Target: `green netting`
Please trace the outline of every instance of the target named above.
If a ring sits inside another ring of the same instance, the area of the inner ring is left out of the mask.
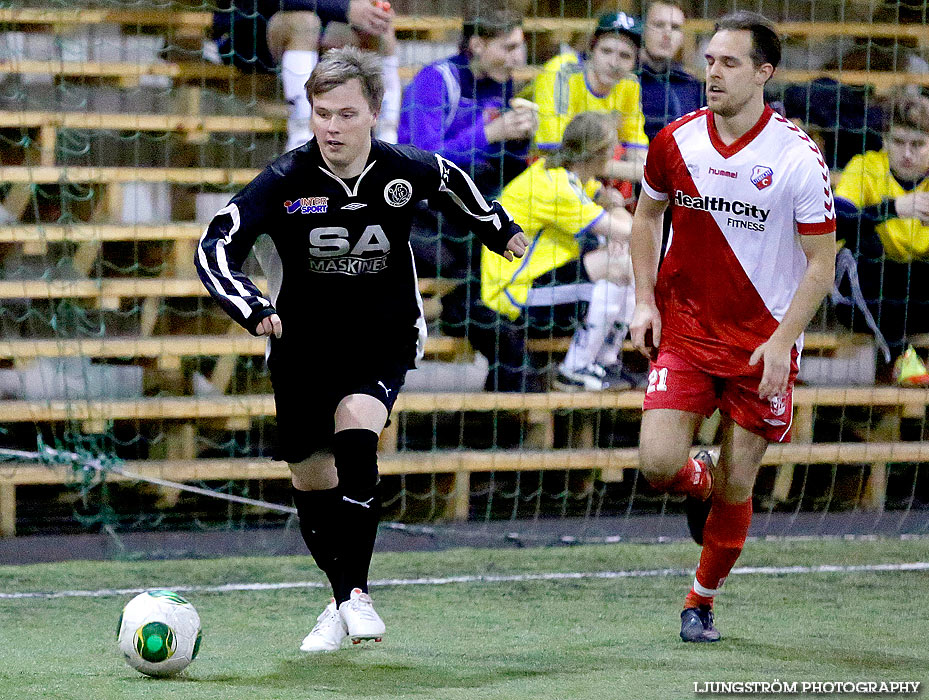
[[[276,428],[262,346],[235,327],[206,295],[191,264],[194,245],[211,214],[284,148],[286,111],[276,72],[249,74],[226,66],[211,40],[211,4],[99,2],[85,12],[113,11],[83,22],[74,3],[6,3],[0,9],[0,217],[0,368],[0,446],[9,451],[0,467],[0,489],[16,483],[15,500],[2,499],[4,530],[24,533],[201,528],[222,530],[283,525],[289,513],[118,476],[111,468],[290,507],[286,468],[267,466]],[[440,317],[441,292],[457,286],[470,301],[479,275],[473,263],[451,267],[440,260],[426,289],[432,346],[425,369],[407,392],[382,443],[386,519],[411,524],[466,519],[474,523],[513,522],[516,530],[548,519],[634,535],[633,516],[679,514],[680,500],[656,495],[633,470],[641,403],[618,395],[553,409],[536,396],[504,395],[499,404],[466,410],[462,394],[481,393],[486,366],[462,336],[472,318]],[[760,472],[756,508],[785,518],[770,520],[769,531],[783,532],[807,516],[876,513],[838,526],[853,531],[884,528],[880,512],[893,511],[893,527],[925,529],[927,500],[926,391],[890,396],[889,373],[870,342],[851,345],[831,303],[814,319],[809,384],[856,388],[842,401],[831,388],[798,408],[795,454]],[[873,109],[890,89],[905,82],[914,96],[929,84],[926,45],[929,38],[925,3],[819,0],[807,3],[698,1],[686,8],[694,20],[712,19],[733,8],[755,9],[785,24],[784,62],[769,89],[770,99],[808,127],[836,172],[854,155],[879,146],[882,127]],[[458,30],[402,21],[411,15],[458,16],[458,4],[396,3],[398,50],[404,84],[421,65],[455,52]],[[584,47],[586,34],[553,23],[554,31],[526,30],[528,65],[539,66],[566,46]],[[564,3],[535,1],[525,8],[531,18],[592,18],[605,9],[640,13],[638,3]],[[699,76],[710,24],[696,21],[685,30],[684,65]],[[543,377],[559,362],[565,346],[550,330],[534,340],[532,361]],[[435,245],[463,246],[467,260],[474,242],[441,226]],[[452,394],[431,408],[423,395],[439,387]],[[881,443],[874,457],[854,448],[865,442]],[[472,461],[494,455],[501,461],[467,470]],[[645,363],[626,353],[629,368],[643,373]],[[906,342],[924,331],[911,317]],[[712,422],[700,432],[703,442],[715,442]]]

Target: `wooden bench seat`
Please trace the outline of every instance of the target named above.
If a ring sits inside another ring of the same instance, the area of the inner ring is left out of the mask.
[[[532,449],[467,451],[459,450],[442,450],[423,452],[409,451],[384,454],[379,457],[379,471],[385,475],[431,474],[465,472],[574,470],[607,469],[633,469],[638,467],[638,448],[566,448],[547,450]],[[853,464],[883,461],[906,463],[929,462],[929,442],[843,442],[835,443],[769,445],[762,462],[762,466],[776,466],[785,462],[809,464]],[[262,458],[202,458],[204,459],[127,461],[121,465],[125,470],[139,475],[154,476],[185,482],[194,481],[284,478],[289,474],[284,463]],[[0,465],[0,482],[18,485],[63,483],[69,476],[63,468],[26,464],[11,468],[7,465]],[[125,479],[114,474],[115,481]]]
[[[5,8],[0,10],[0,22],[9,27],[24,26],[49,27],[59,29],[84,25],[119,24],[126,30],[146,28],[159,28],[189,35],[204,35],[212,27],[212,13],[199,11],[168,11],[151,9],[85,9]],[[909,38],[929,40],[929,27],[922,25],[900,25],[893,23],[835,22],[812,22],[792,21],[776,23],[780,34],[793,37],[823,38],[840,37]],[[438,15],[398,15],[393,22],[397,32],[460,32],[462,25],[461,17]],[[592,32],[595,25],[595,18],[527,17],[522,26],[527,33],[560,32]],[[711,33],[715,20],[704,19],[688,19],[683,27],[688,34]]]
[[[206,297],[209,293],[198,278],[110,278],[104,277],[95,279],[65,280],[0,280],[0,300],[17,299],[89,298],[98,297],[115,298],[166,297]],[[450,280],[424,278],[418,281],[421,294],[444,293],[457,283]],[[261,278],[254,278],[255,284],[264,289],[267,282]]]
[[[444,514],[449,519],[464,520],[468,518],[470,503],[470,474],[483,472],[571,470],[594,471],[607,480],[621,478],[624,470],[638,468],[638,452],[637,448],[583,448],[578,449],[398,452],[379,455],[379,469],[382,475],[451,474],[452,480],[446,493],[439,495],[445,501]],[[845,443],[770,445],[761,463],[766,466],[793,464],[824,465],[929,462],[929,444],[922,442]],[[283,463],[264,459],[235,458],[225,459],[188,459],[129,461],[118,465],[130,474],[179,482],[274,479],[289,479],[289,471]],[[14,536],[16,525],[16,487],[26,485],[48,485],[67,484],[75,478],[71,468],[24,464],[14,466],[0,465],[0,536]],[[110,481],[127,481],[128,477],[112,474],[106,478]]]
[[[286,131],[286,119],[282,116],[263,116],[175,114],[118,113],[88,112],[12,111],[0,110],[0,129],[21,128],[27,129],[47,127],[59,129],[76,129],[183,132],[192,134],[206,132],[278,133]]]
[[[116,337],[72,339],[32,339],[0,340],[0,359],[11,360],[17,365],[41,358],[72,357],[86,357],[100,359],[159,359],[162,366],[176,366],[172,359],[190,357],[210,357],[231,355],[259,357],[264,355],[267,342],[266,338],[254,337],[243,332],[227,335]],[[425,352],[427,357],[447,357],[452,358],[468,353],[471,347],[465,339],[432,334],[428,337]]]
[[[179,83],[217,83],[270,82],[269,76],[246,75],[229,66],[206,63],[154,63],[144,64],[125,62],[74,62],[25,60],[0,63],[0,76],[25,74],[44,75],[83,80],[111,80],[123,87],[134,87],[145,76],[162,76]],[[855,85],[872,85],[881,90],[902,85],[929,85],[929,74],[854,70],[817,70],[779,69],[775,75],[775,82],[806,83],[820,77],[827,77],[846,84]],[[527,81],[535,77],[541,69],[537,66],[528,66],[514,71],[514,80]],[[401,81],[409,82],[422,66],[402,66],[398,71]]]
[[[25,401],[14,400],[0,401],[0,415],[7,423],[30,422],[138,420],[177,420],[255,418],[274,415],[274,405],[271,393],[212,397],[163,397],[98,401],[73,400]],[[468,393],[400,393],[394,411],[416,413],[525,411],[640,410],[643,397],[642,391],[631,390],[622,392],[557,392],[529,394],[480,392]],[[891,387],[798,387],[794,393],[794,409],[835,406],[925,408],[929,403],[929,390]]]
[[[86,338],[0,339],[0,358],[19,363],[39,358],[83,356],[102,359],[115,358],[140,358],[213,356],[228,355],[244,355],[259,356],[264,354],[266,341],[262,338],[252,337],[243,331],[227,335],[177,335]],[[836,332],[807,332],[805,351],[829,352],[859,337],[852,334]],[[426,355],[449,356],[465,354],[469,346],[465,338],[430,334],[427,339]],[[528,340],[528,349],[532,352],[560,354],[566,352],[570,341],[569,336]],[[929,334],[912,338],[913,344],[918,347],[929,347]],[[624,350],[631,351],[633,347],[630,341],[625,341]]]
[[[261,170],[245,168],[153,167],[85,166],[0,166],[0,181],[12,184],[52,184],[85,183],[116,184],[134,182],[168,183],[182,185],[214,185],[240,188],[252,180]]]
[[[78,223],[70,225],[46,224],[0,225],[0,243],[50,243],[69,242],[73,243],[127,241],[196,241],[202,236],[205,226],[195,222],[176,222],[161,224],[141,224],[137,225]]]
[[[522,415],[527,424],[527,445],[536,445],[537,449],[510,451],[459,450],[444,452],[397,452],[398,421],[394,421],[381,438],[381,463],[385,474],[453,473],[448,509],[450,517],[467,518],[470,472],[499,470],[594,469],[604,481],[622,481],[624,469],[635,468],[637,456],[633,449],[553,449],[553,416],[560,411],[581,411],[571,419],[582,430],[591,425],[597,410],[639,411],[644,397],[640,390],[616,393],[497,394],[493,393],[401,393],[394,413],[507,412]],[[786,499],[795,464],[869,464],[870,468],[862,498],[863,507],[875,510],[883,509],[889,463],[929,461],[929,446],[924,442],[899,442],[899,415],[925,415],[929,390],[885,387],[821,388],[799,387],[794,394],[796,443],[770,446],[764,464],[779,468],[772,496],[776,500]],[[272,394],[214,397],[164,397],[103,401],[0,401],[0,413],[5,424],[77,422],[85,432],[105,432],[114,421],[162,422],[168,453],[185,459],[160,463],[149,459],[131,468],[163,470],[158,475],[174,480],[273,478],[284,475],[281,467],[262,460],[197,460],[196,423],[203,421],[236,430],[249,430],[252,421],[275,413]],[[874,442],[811,443],[814,409],[828,407],[879,407],[897,410],[897,433],[877,429]],[[0,533],[15,533],[15,486],[24,483],[66,483],[70,477],[64,470],[52,478],[46,468],[0,466]],[[593,437],[592,427],[586,431],[588,441]]]

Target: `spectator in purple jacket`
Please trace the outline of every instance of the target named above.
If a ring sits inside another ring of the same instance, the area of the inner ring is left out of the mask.
[[[525,169],[529,143],[538,121],[533,108],[510,102],[515,96],[512,74],[515,69],[526,64],[526,50],[520,17],[509,10],[495,10],[465,20],[459,54],[424,67],[413,79],[405,91],[402,102],[398,141],[437,152],[469,172],[482,192],[499,192],[503,185]]]
[[[526,62],[526,49],[520,16],[507,9],[485,9],[465,18],[459,54],[423,67],[404,92],[397,140],[439,153],[466,170],[481,191],[492,196],[525,169],[530,141],[539,123],[533,104],[516,98],[512,73]],[[522,332],[480,303],[479,247],[465,228],[446,218],[438,218],[430,209],[423,207],[413,226],[411,242],[420,275],[457,279],[463,282],[443,298],[441,321],[444,333],[468,337],[473,345],[492,362],[486,388],[505,391],[525,391],[538,386],[538,380],[528,368],[513,367],[513,363],[523,364],[525,357],[510,358],[506,348],[521,347],[514,334]]]

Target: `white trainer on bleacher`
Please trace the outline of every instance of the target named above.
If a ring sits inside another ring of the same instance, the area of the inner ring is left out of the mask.
[[[301,651],[309,653],[318,653],[336,651],[340,649],[343,641],[348,635],[345,625],[333,599],[318,617],[316,624],[311,631],[304,639],[300,647]]]
[[[339,612],[347,630],[347,634],[355,645],[363,640],[369,640],[380,641],[386,630],[385,624],[378,614],[374,609],[370,596],[356,587],[350,594],[350,599],[339,606]]]

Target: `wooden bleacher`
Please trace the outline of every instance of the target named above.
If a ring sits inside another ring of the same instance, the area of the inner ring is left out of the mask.
[[[211,12],[193,11],[168,12],[153,10],[107,9],[86,9],[72,10],[33,8],[0,8],[0,23],[9,27],[33,27],[64,28],[84,25],[119,24],[125,29],[155,28],[168,29],[187,35],[203,36],[211,28],[212,18]],[[893,23],[833,22],[807,22],[793,21],[777,23],[780,34],[790,37],[826,38],[842,37],[910,38],[929,42],[929,29],[924,25],[901,25]],[[462,24],[461,17],[445,16],[401,16],[396,17],[394,25],[397,32],[419,31],[424,32],[460,32]],[[529,17],[524,20],[523,29],[528,33],[563,32],[592,32],[596,19],[548,17]],[[711,32],[715,21],[704,19],[690,19],[685,22],[685,32],[689,34],[706,34]]]
[[[0,340],[0,359],[19,367],[42,357],[82,357],[154,361],[158,367],[179,369],[182,357],[220,357],[224,362],[219,385],[226,387],[236,356],[262,356],[266,342],[239,332],[223,335],[151,335],[163,298],[205,296],[206,291],[190,270],[192,246],[202,233],[202,225],[186,222],[139,226],[113,224],[115,192],[127,182],[166,182],[180,186],[237,189],[252,179],[258,170],[245,168],[67,167],[54,162],[59,129],[182,132],[191,142],[213,133],[282,133],[286,127],[281,104],[258,104],[254,116],[200,115],[197,94],[191,91],[186,114],[154,114],[0,111],[0,128],[37,131],[38,163],[0,167],[0,179],[20,194],[26,186],[71,183],[103,185],[110,189],[92,223],[69,226],[38,224],[0,226],[0,243],[22,244],[29,255],[45,254],[48,243],[82,243],[83,270],[102,242],[166,240],[174,244],[174,277],[80,279],[72,281],[0,280],[0,301],[76,298],[104,309],[119,309],[127,299],[144,299],[142,333],[136,338]],[[382,438],[381,471],[386,474],[449,474],[453,476],[446,498],[446,516],[461,519],[468,516],[470,474],[489,471],[591,470],[605,481],[617,481],[637,464],[637,450],[596,448],[593,441],[595,415],[602,411],[628,411],[634,416],[641,406],[641,391],[598,394],[403,393],[397,401],[396,415],[460,412],[497,412],[518,415],[527,427],[526,450],[397,451],[397,420]],[[168,458],[126,463],[127,471],[181,481],[287,478],[282,464],[260,459],[198,459],[197,435],[200,428],[248,429],[253,422],[274,415],[271,395],[248,394],[210,397],[170,396],[114,401],[0,401],[3,423],[48,425],[73,422],[87,433],[103,432],[114,422],[157,423],[166,436]],[[794,464],[872,464],[862,505],[877,510],[882,508],[888,463],[929,461],[929,448],[923,442],[900,442],[900,418],[925,418],[929,391],[888,387],[800,388],[795,392],[794,445],[771,445],[763,463],[779,467],[774,499],[786,499]],[[112,82],[122,87],[133,87],[149,76],[161,76],[180,86],[231,86],[257,80],[228,66],[188,61],[125,62],[12,60],[0,63],[0,75],[49,75],[83,83]],[[171,36],[196,41],[208,32],[212,17],[207,11],[49,10],[33,8],[0,8],[0,22],[7,28],[68,32],[82,25],[119,24],[127,31],[166,31]],[[813,442],[813,428],[818,410],[836,407],[875,407],[889,417],[867,442]],[[922,25],[787,22],[778,26],[784,35],[821,40],[843,37],[906,38],[929,44],[929,27]],[[16,486],[67,483],[71,475],[62,468],[0,465],[0,536],[16,533]],[[906,83],[929,85],[929,76],[857,71],[838,72],[779,70],[777,80],[800,83],[826,74],[848,84],[872,84],[880,88]],[[397,17],[395,28],[441,41],[461,30],[459,17]],[[593,19],[531,18],[524,23],[525,31],[563,36],[593,29]],[[554,416],[565,411],[576,412],[578,447],[554,449]],[[431,337],[426,351],[433,357],[452,358],[468,354],[464,339]],[[828,354],[847,340],[847,333],[812,333],[807,335],[807,349]],[[533,352],[564,353],[568,339],[531,340]],[[690,20],[685,27],[690,41],[712,30],[712,21]],[[441,294],[448,284],[425,280],[420,286],[425,294]],[[403,66],[400,78],[408,81],[420,67]],[[529,66],[516,77],[528,80],[539,69]]]
[[[225,335],[167,335],[134,337],[15,339],[0,339],[0,360],[8,360],[17,365],[40,358],[65,357],[88,357],[98,359],[131,358],[163,359],[165,365],[175,365],[169,358],[232,355],[259,357],[265,354],[266,339],[251,336],[236,328],[235,334]],[[853,336],[844,332],[814,332],[806,333],[805,353],[833,353],[840,345],[848,343]],[[431,334],[427,339],[426,354],[430,356],[453,356],[466,354],[468,346],[466,339]],[[562,354],[567,350],[570,337],[554,337],[549,339],[530,339],[527,344],[530,352]],[[929,347],[929,336],[921,336],[910,339],[916,347]],[[626,352],[632,352],[632,345],[628,340],[623,347]],[[432,285],[423,284],[426,290]]]
[[[8,28],[48,29],[61,32],[103,23],[118,24],[126,31],[153,29],[164,31],[170,36],[189,39],[206,37],[212,22],[212,13],[193,11],[169,12],[137,10],[80,9],[76,11],[34,8],[0,8],[0,22]],[[14,60],[0,63],[0,74],[41,74],[70,78],[111,80],[124,87],[135,86],[145,76],[161,76],[180,83],[242,82],[246,77],[231,67],[200,62],[175,62],[161,61],[144,64],[123,62]],[[783,22],[776,25],[783,36],[821,41],[845,37],[885,39],[910,39],[929,46],[929,26],[885,23],[839,22]],[[821,76],[831,77],[845,83],[859,85],[871,84],[882,90],[902,84],[929,85],[929,77],[917,74],[871,71],[825,71],[779,70],[775,76],[778,81],[805,82]],[[461,31],[461,18],[441,16],[397,16],[394,27],[398,33],[425,33],[431,40],[442,40]],[[537,17],[524,20],[523,29],[528,34],[551,34],[559,38],[592,31],[595,20],[555,17]],[[694,47],[697,36],[711,33],[713,20],[691,19],[684,24],[687,41]],[[421,66],[403,66],[400,79],[408,81]],[[517,79],[528,80],[537,73],[537,67],[528,67],[516,75]],[[264,79],[260,76],[248,76],[249,80]]]
[[[158,421],[173,425],[167,435],[182,444],[173,451],[179,458],[125,464],[127,471],[180,481],[286,478],[284,465],[256,459],[196,459],[196,424],[221,422],[232,428],[247,429],[251,422],[273,414],[274,404],[271,394],[215,397],[167,397],[104,401],[0,401],[0,413],[8,424],[78,422],[87,432],[101,432],[114,421]],[[452,474],[446,512],[449,518],[467,518],[470,473],[490,471],[595,470],[604,481],[622,481],[624,471],[637,466],[637,450],[587,447],[554,449],[550,444],[520,450],[397,452],[396,423],[382,435],[380,462],[383,474]],[[639,410],[643,396],[641,391],[609,393],[498,394],[492,393],[404,393],[399,396],[394,413],[517,412],[536,424],[536,434],[551,436],[551,416],[559,411]],[[763,464],[791,470],[794,464],[871,464],[871,468],[863,499],[863,507],[879,510],[883,505],[888,463],[929,461],[929,445],[923,442],[861,442],[815,443],[800,441],[790,445],[770,445]],[[929,391],[886,387],[820,388],[799,387],[795,393],[795,431],[811,437],[815,408],[859,406],[882,407],[925,414]],[[0,534],[15,534],[15,487],[29,484],[67,483],[71,476],[67,470],[24,465],[0,468]]]
[[[50,75],[63,78],[113,81],[122,87],[133,87],[139,84],[142,78],[149,76],[161,76],[172,79],[175,83],[189,83],[206,84],[244,82],[248,80],[266,81],[268,76],[245,76],[233,67],[203,63],[150,63],[76,61],[72,62],[23,60],[0,63],[0,75]],[[776,82],[797,83],[809,82],[817,78],[826,77],[850,85],[872,85],[881,91],[904,85],[929,85],[929,75],[903,72],[851,70],[825,70],[778,69],[774,78]],[[514,78],[519,81],[528,81],[538,75],[540,69],[536,65],[514,70]],[[401,66],[398,72],[402,82],[409,82],[422,67],[421,65]]]

